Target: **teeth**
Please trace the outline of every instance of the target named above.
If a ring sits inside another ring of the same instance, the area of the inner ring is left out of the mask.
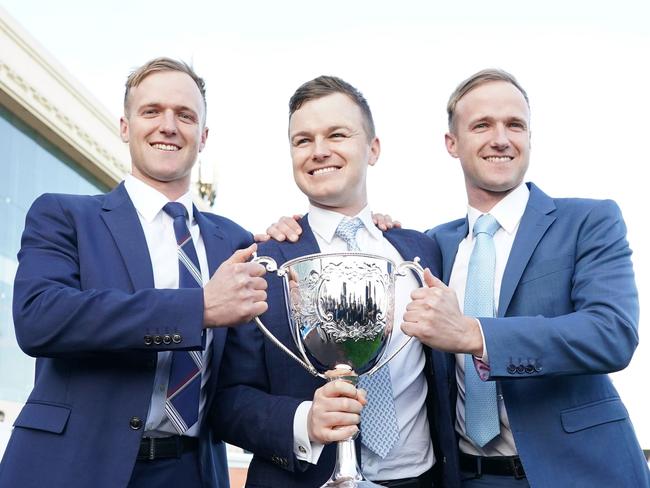
[[[499,156],[501,157],[495,156],[491,156],[489,157],[483,158],[490,162],[508,162],[512,160],[513,158],[509,156]]]
[[[321,168],[314,170],[312,174],[315,175],[336,171],[340,168],[332,167],[324,167],[326,168]]]
[[[162,144],[158,143],[159,144],[152,144],[152,148],[153,147],[160,150],[167,151],[178,151],[179,149],[177,146],[173,145],[166,144]]]

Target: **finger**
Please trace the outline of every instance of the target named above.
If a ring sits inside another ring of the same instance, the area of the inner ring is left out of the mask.
[[[248,262],[257,249],[257,244],[253,243],[247,248],[238,250],[233,253],[233,255],[228,258],[224,263],[234,264],[237,263],[244,263]]]
[[[302,229],[298,221],[303,217],[300,215],[294,215],[291,217],[282,217],[281,221],[289,230],[298,235],[302,234]]]
[[[266,267],[259,263],[247,262],[242,269],[242,272],[253,278],[259,278],[265,282],[267,281],[260,277],[265,275],[266,271]],[[251,280],[251,283],[255,283],[260,284],[260,280]]]
[[[254,237],[254,241],[257,242],[264,242],[268,241],[271,237],[271,236],[265,233],[261,234],[255,234]]]
[[[404,334],[411,337],[418,337],[421,332],[421,325],[418,323],[405,321],[399,326]]]
[[[433,275],[429,269],[430,268],[426,268],[424,274],[424,280],[426,285],[431,288],[436,287],[445,287],[444,283]]]
[[[396,220],[395,219],[392,223],[393,228],[402,228],[402,223],[400,221]]]

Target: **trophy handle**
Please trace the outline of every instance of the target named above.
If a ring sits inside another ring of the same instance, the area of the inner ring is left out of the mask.
[[[254,316],[254,320],[261,332],[273,343],[298,363],[311,374],[324,379],[329,379],[325,375],[320,373],[307,361],[302,360],[280,341],[274,336],[262,322],[258,316]],[[275,272],[280,277],[284,276],[285,272],[283,269],[278,269],[277,263],[273,258],[266,256],[262,256],[258,257],[255,252],[252,261],[253,262],[261,264],[266,268],[267,272]]]
[[[396,278],[407,276],[407,270],[413,271],[417,276],[421,284],[424,284],[424,268],[419,264],[420,258],[416,256],[412,261],[405,261],[399,264],[395,273]],[[414,337],[407,337],[391,355],[379,362],[370,370],[366,373],[369,377],[394,358]]]

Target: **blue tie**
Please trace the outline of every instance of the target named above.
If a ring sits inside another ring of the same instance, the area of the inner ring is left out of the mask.
[[[175,429],[181,434],[185,432],[198,421],[201,380],[201,374],[203,359],[201,351],[173,351],[165,411]],[[185,206],[178,202],[169,202],[162,208],[173,220],[174,230],[178,246],[179,272],[179,288],[191,288],[202,287],[202,278],[198,259],[191,235],[186,223],[187,215]]]
[[[479,217],[474,225],[473,232],[475,243],[469,262],[464,304],[464,315],[476,317],[495,317],[494,294],[494,280],[496,256],[493,236],[500,226],[494,217],[488,213]],[[496,394],[496,383],[492,381],[482,381],[476,371],[472,355],[467,354],[464,361],[465,369],[465,423],[467,435],[477,446],[482,447],[500,433],[500,426]]]
[[[357,385],[368,392],[368,403],[361,412],[361,420],[362,442],[365,446],[383,459],[388,454],[399,438],[399,431],[395,409],[389,368],[386,364],[371,376],[361,376]],[[339,237],[346,242],[348,251],[360,251],[356,238],[357,231],[364,225],[360,218],[350,219],[344,218],[337,228],[335,235]]]

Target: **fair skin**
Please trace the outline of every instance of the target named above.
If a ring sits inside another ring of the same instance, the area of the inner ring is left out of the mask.
[[[504,81],[491,81],[478,86],[463,96],[456,106],[453,130],[445,136],[447,150],[451,156],[459,159],[463,170],[469,205],[487,213],[509,193],[522,183],[529,164],[530,150],[530,113],[525,98],[514,85]],[[414,291],[403,320],[402,329],[406,335],[414,336],[433,348],[454,353],[469,353],[480,357],[483,353],[483,341],[475,318],[464,316],[460,310],[455,293],[429,272],[425,277],[426,286]]]
[[[309,101],[291,115],[289,126],[289,137],[294,177],[297,185],[313,205],[350,216],[355,215],[367,205],[366,176],[368,167],[374,165],[379,157],[380,147],[378,138],[369,138],[364,128],[362,111],[346,94],[336,93],[321,98]],[[331,381],[316,391],[308,416],[308,433],[311,441],[323,444],[343,440],[357,433],[361,410],[366,402],[365,393],[346,381]]]
[[[122,140],[128,144],[132,160],[132,175],[162,193],[171,201],[175,201],[189,190],[191,170],[207,139],[208,129],[205,125],[205,109],[203,99],[197,86],[188,74],[177,71],[159,71],[147,75],[137,87],[131,87],[124,116],[120,119],[120,132]],[[229,326],[245,322],[266,311],[266,281],[263,277],[265,270],[261,265],[247,262],[256,250],[256,244],[245,249],[236,251],[230,258],[222,263],[204,288],[204,327]]]
[[[361,110],[346,94],[336,93],[306,103],[291,116],[289,123],[290,148],[295,183],[314,206],[335,211],[349,216],[356,215],[367,203],[366,176],[368,167],[374,165],[379,157],[380,149],[379,140],[375,137],[369,140],[362,123],[363,119]]]

